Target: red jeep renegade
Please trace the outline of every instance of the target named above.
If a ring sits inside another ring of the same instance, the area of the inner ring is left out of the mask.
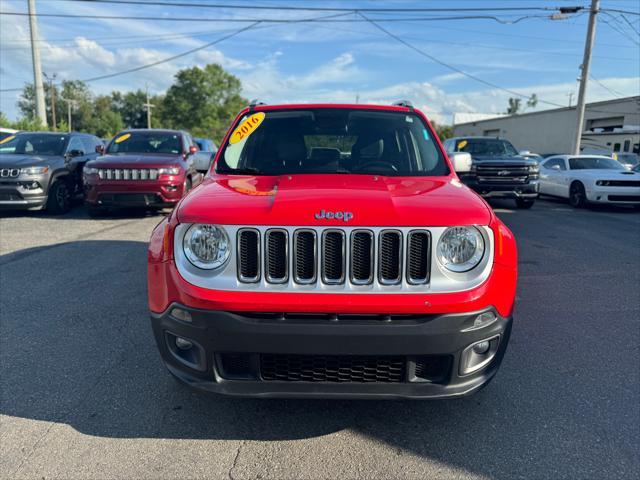
[[[431,398],[458,397],[478,390],[496,375],[510,336],[517,272],[517,252],[513,235],[479,196],[462,184],[453,170],[468,171],[472,162],[464,152],[448,158],[428,119],[406,101],[390,106],[352,105],[251,105],[239,114],[222,144],[208,178],[181,201],[171,215],[154,229],[149,247],[148,288],[153,331],[163,359],[171,373],[193,387],[223,394],[268,397]]]

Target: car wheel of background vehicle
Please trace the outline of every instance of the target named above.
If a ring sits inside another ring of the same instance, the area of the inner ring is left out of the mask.
[[[58,179],[50,186],[46,208],[47,212],[53,214],[63,214],[69,211],[71,207],[71,194],[68,183],[63,179]]]
[[[518,198],[517,200],[516,198],[516,204],[519,209],[530,209],[533,205],[535,202],[535,200],[526,199],[522,199]]]
[[[570,186],[569,201],[570,205],[576,208],[584,208],[587,203],[585,190],[583,184],[579,182],[575,182]]]

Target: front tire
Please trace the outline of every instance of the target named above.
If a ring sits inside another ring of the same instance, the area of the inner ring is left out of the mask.
[[[518,198],[517,200],[516,198],[516,204],[518,209],[529,209],[534,205],[535,201],[536,200]]]
[[[71,192],[68,183],[63,179],[58,179],[49,187],[48,197],[46,207],[46,211],[51,214],[56,215],[67,213],[71,208]]]
[[[587,203],[586,194],[583,184],[580,182],[573,182],[570,187],[569,198],[569,202],[572,207],[577,208],[582,208],[586,207]]]

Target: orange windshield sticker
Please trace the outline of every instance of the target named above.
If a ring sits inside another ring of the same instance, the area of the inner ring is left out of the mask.
[[[265,112],[259,112],[250,116],[243,121],[234,131],[231,136],[229,140],[229,144],[232,145],[241,141],[247,137],[256,130],[265,118]]]
[[[115,143],[120,143],[130,138],[132,134],[128,133],[123,135],[115,139]]]
[[[468,143],[468,141],[467,140],[463,140],[458,143],[457,150],[462,150]]]
[[[11,135],[13,136],[9,136],[4,139],[0,140],[0,144],[3,144],[12,140],[15,138],[15,135]]]

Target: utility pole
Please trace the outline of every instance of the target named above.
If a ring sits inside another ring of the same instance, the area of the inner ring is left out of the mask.
[[[43,127],[47,126],[46,112],[44,91],[38,42],[37,19],[36,20],[35,0],[28,0],[28,7],[32,56],[36,110],[36,116]]]
[[[148,86],[144,86],[146,87],[146,102],[144,105],[145,110],[146,108],[147,118],[147,128],[151,130],[151,110],[155,105],[151,104],[150,102]]]
[[[587,83],[589,78],[590,70],[591,55],[595,39],[596,21],[599,8],[600,0],[592,0],[591,4],[587,34],[585,46],[583,62],[581,66],[581,73],[577,107],[576,110],[576,125],[575,136],[573,144],[573,155],[580,155],[580,145],[584,121]]]
[[[72,130],[72,121],[71,119],[72,107],[75,107],[76,101],[71,99],[64,99],[67,103],[67,115],[68,131],[71,132]]]
[[[569,98],[569,105],[567,106],[571,107],[572,103],[572,99],[574,95],[574,92],[570,92],[567,94]]]
[[[49,81],[49,85],[51,100],[52,124],[53,132],[57,131],[56,111],[55,94],[55,89],[54,82],[57,75],[55,73],[50,76],[44,72],[44,76]]]

